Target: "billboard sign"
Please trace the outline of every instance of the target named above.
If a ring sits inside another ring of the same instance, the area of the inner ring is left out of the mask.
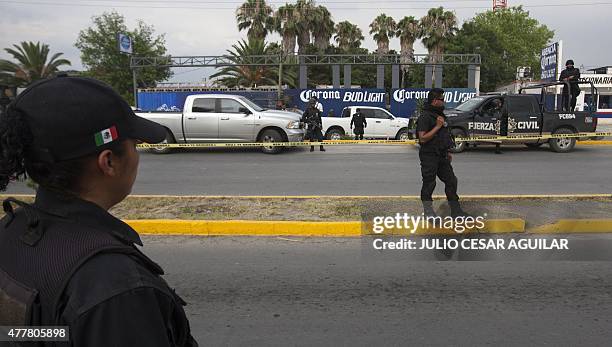
[[[351,106],[372,106],[385,108],[386,102],[386,93],[384,89],[288,89],[283,92],[290,100],[289,105],[294,106],[303,110],[306,108],[308,101],[312,96],[316,96],[323,107],[323,115],[328,116],[329,111],[333,109],[333,116],[340,116],[341,111],[346,107]]]
[[[391,113],[397,117],[409,118],[413,115],[417,108],[417,104],[418,100],[426,99],[429,93],[430,89],[422,88],[407,88],[403,89],[394,89],[391,94],[390,107],[391,105]],[[446,108],[453,108],[457,106],[461,103],[476,96],[476,88],[444,88],[445,94],[444,93]]]
[[[561,42],[556,42],[543,49],[541,53],[541,80],[547,82],[556,81],[560,72],[559,68],[561,63],[562,56],[561,55]]]

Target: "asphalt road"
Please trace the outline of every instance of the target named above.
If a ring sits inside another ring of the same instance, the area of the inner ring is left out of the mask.
[[[360,145],[356,146],[328,146],[327,151],[310,153],[306,148],[295,148],[278,155],[266,155],[255,149],[205,149],[183,150],[167,155],[158,155],[142,152],[139,175],[133,190],[135,194],[206,195],[419,195],[421,182],[418,152],[414,146],[384,146]],[[567,154],[552,153],[546,146],[534,150],[519,146],[507,148],[502,155],[495,155],[492,146],[480,148],[456,155],[454,161],[455,172],[459,179],[459,194],[561,194],[584,193],[612,193],[612,180],[607,176],[612,170],[612,147],[594,146],[581,146]],[[32,193],[24,184],[9,186],[8,193]],[[435,193],[443,195],[443,184],[439,182]]]
[[[563,346],[604,346],[612,342],[612,263],[577,261],[417,261],[401,253],[374,253],[359,239],[316,239],[144,237],[145,252],[165,268],[167,280],[189,304],[186,308],[195,338],[203,345],[244,346],[337,346],[404,345],[433,346],[513,346],[536,345]],[[609,235],[583,236],[595,243],[612,241]]]

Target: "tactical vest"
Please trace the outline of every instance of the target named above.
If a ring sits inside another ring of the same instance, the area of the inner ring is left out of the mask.
[[[132,256],[156,274],[163,274],[162,269],[132,245],[127,244],[108,232],[97,229],[93,226],[78,224],[71,220],[51,215],[31,205],[12,199],[7,199],[2,203],[6,215],[0,222],[0,325],[59,325],[61,313],[60,299],[70,280],[79,267],[92,257],[105,252],[126,254]],[[22,207],[14,211],[12,204]]]
[[[449,149],[455,147],[455,139],[446,123],[442,128],[441,127],[438,131],[430,141],[425,144],[420,145],[423,146],[430,146],[430,148],[434,148],[441,152],[445,152]],[[430,117],[433,119],[434,125],[437,118],[437,115],[431,112],[426,111],[422,112],[424,117]]]

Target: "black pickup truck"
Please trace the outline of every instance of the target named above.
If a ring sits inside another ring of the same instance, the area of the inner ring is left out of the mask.
[[[448,125],[454,137],[486,137],[502,135],[502,120],[507,121],[507,136],[536,136],[554,134],[571,134],[587,132],[595,132],[597,124],[597,118],[593,116],[596,110],[594,105],[587,105],[587,111],[567,111],[559,110],[561,97],[556,98],[548,93],[563,83],[557,82],[530,86],[521,90],[520,94],[496,95],[489,95],[479,96],[466,101],[456,108],[445,111]],[[547,142],[554,152],[569,152],[574,148],[577,138],[556,138],[545,140],[512,140],[507,143],[522,143],[530,147],[538,147]],[[466,142],[458,142],[452,152],[463,152],[470,143]],[[541,89],[539,94],[524,94],[523,91]],[[495,110],[496,99],[502,101],[501,110]],[[596,88],[591,84],[592,94],[597,93]]]

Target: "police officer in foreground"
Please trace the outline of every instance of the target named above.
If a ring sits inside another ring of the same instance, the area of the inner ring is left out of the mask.
[[[422,181],[421,198],[425,216],[436,216],[433,206],[432,195],[436,185],[436,176],[445,183],[445,191],[451,211],[451,216],[456,217],[469,215],[461,209],[457,192],[457,178],[454,173],[451,163],[452,157],[449,151],[454,145],[454,141],[447,126],[444,111],[445,106],[444,99],[444,90],[435,87],[429,93],[422,112],[417,121],[417,130],[420,146],[419,156],[421,164]]]
[[[569,82],[570,86],[569,91],[567,85],[568,84],[564,84],[562,92],[562,106],[564,111],[574,112],[578,97],[580,93],[580,88],[578,82],[580,78],[580,70],[574,67],[574,61],[570,59],[566,63],[566,69],[563,70],[560,75],[559,81]]]
[[[356,109],[356,111],[351,120],[350,124],[350,128],[353,129],[354,124],[354,128],[355,140],[363,140],[364,129],[367,127],[367,122],[365,116],[362,114],[360,109]]]
[[[322,130],[322,126],[321,111],[319,111],[316,105],[317,104],[316,99],[312,98],[309,101],[307,108],[302,115],[301,122],[305,123],[307,127],[306,132],[306,138],[311,142],[319,142],[323,140]],[[323,145],[320,145],[320,151],[325,151]],[[310,152],[314,152],[314,146],[311,146]]]
[[[71,346],[196,346],[183,307],[185,303],[162,278],[163,270],[135,246],[143,246],[139,235],[128,225],[111,215],[108,210],[120,202],[130,193],[137,174],[139,156],[136,147],[137,142],[158,143],[165,138],[165,130],[156,123],[137,117],[126,102],[107,85],[92,79],[72,77],[58,77],[37,82],[18,96],[0,117],[0,192],[15,178],[28,176],[39,185],[33,205],[10,198],[2,202],[5,215],[0,224],[0,325],[51,326],[68,326]]]

